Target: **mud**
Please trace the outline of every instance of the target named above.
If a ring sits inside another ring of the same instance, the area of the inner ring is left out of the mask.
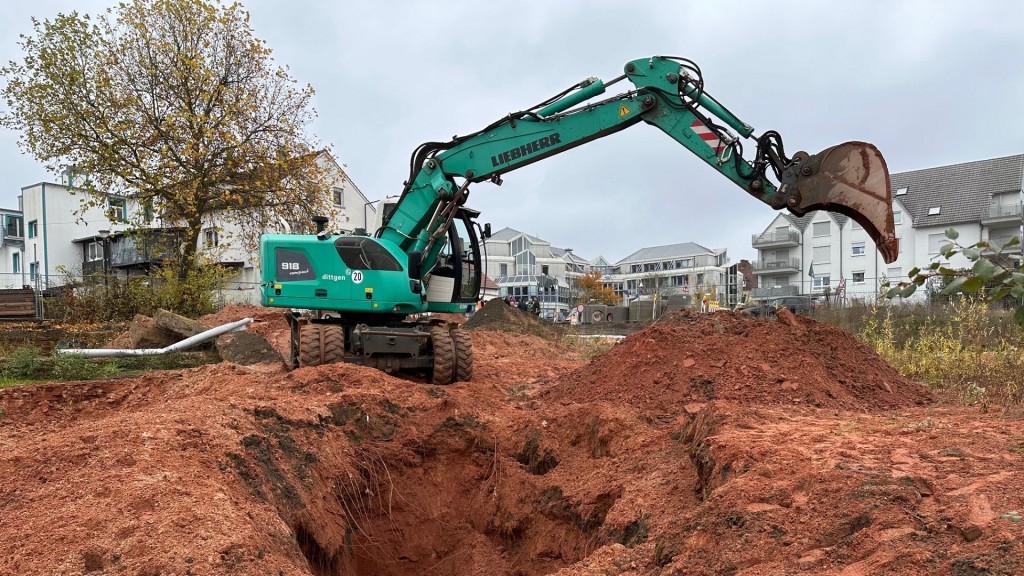
[[[0,574],[312,574],[483,574],[745,574],[1024,574],[1023,523],[1011,519],[1024,508],[1019,487],[1024,479],[1024,423],[1018,413],[934,405],[921,387],[903,379],[842,331],[801,318],[796,327],[717,313],[709,316],[677,315],[659,322],[590,360],[552,339],[508,329],[507,321],[474,328],[475,381],[437,388],[350,364],[286,370],[221,364],[115,381],[45,385],[0,391],[0,518]],[[279,314],[255,322],[252,328],[283,350],[288,328]],[[225,322],[261,311],[238,308],[221,314]]]

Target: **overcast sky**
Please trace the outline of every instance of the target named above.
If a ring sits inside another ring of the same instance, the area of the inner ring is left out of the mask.
[[[412,151],[418,144],[473,132],[509,112],[524,109],[589,76],[612,80],[629,60],[661,54],[692,58],[702,67],[706,90],[760,133],[771,128],[781,133],[789,154],[800,149],[813,153],[847,140],[874,142],[895,172],[1024,153],[1024,2],[1015,1],[723,1],[652,2],[650,6],[602,1],[452,1],[413,2],[247,0],[253,27],[295,79],[315,87],[318,118],[308,130],[333,148],[339,161],[370,201],[400,192]],[[642,124],[506,175],[503,186],[475,184],[469,202],[495,230],[507,226],[538,236],[589,259],[601,255],[614,262],[643,247],[691,241],[713,248],[726,248],[733,260],[755,257],[750,238],[768,225],[775,214],[655,128]],[[96,14],[114,1],[42,0],[5,4],[0,29],[0,62],[21,58],[17,35],[31,31],[29,17],[48,18],[73,10]],[[20,187],[55,178],[18,149],[16,134],[0,130],[0,207],[16,207]],[[609,90],[614,94],[628,86],[621,82]]]

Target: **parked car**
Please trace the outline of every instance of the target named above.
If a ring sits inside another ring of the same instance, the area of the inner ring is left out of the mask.
[[[739,314],[749,315],[755,317],[771,317],[775,315],[780,308],[786,308],[795,314],[810,315],[813,308],[810,297],[806,296],[787,296],[785,297],[778,297],[766,300],[754,302],[739,310]]]
[[[808,296],[788,296],[777,298],[772,300],[772,305],[777,309],[785,307],[795,314],[810,315],[813,309],[811,298]]]

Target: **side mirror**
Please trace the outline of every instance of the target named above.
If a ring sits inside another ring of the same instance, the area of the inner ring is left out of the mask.
[[[492,236],[491,224],[489,223],[485,223],[483,229],[483,236],[486,240]]]
[[[422,252],[415,251],[408,254],[408,276],[412,279],[418,279],[421,277],[422,267]]]

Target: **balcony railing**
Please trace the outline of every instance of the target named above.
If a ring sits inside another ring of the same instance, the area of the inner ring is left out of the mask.
[[[771,245],[775,246],[790,245],[794,246],[799,244],[800,238],[799,232],[791,231],[776,231],[768,232],[758,235],[752,235],[752,246],[756,248],[758,247]]]
[[[990,203],[982,213],[982,222],[986,224],[993,222],[1007,222],[1012,223],[1021,221],[1022,215],[1022,205],[1019,203],[1007,205],[1006,204]]]
[[[792,270],[796,271],[800,269],[800,258],[790,258],[788,259],[784,259],[768,261],[755,261],[753,264],[753,270],[756,272],[760,272],[785,271]]]
[[[794,296],[800,294],[800,287],[796,285],[781,285],[783,286],[764,287],[760,287],[752,289],[751,294],[754,298],[763,298],[787,296]]]

